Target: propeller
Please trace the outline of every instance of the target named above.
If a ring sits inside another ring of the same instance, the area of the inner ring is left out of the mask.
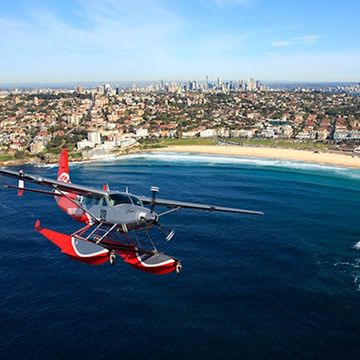
[[[172,229],[170,230],[162,226],[159,222],[159,218],[157,215],[154,223],[158,230],[165,235],[165,239],[166,241],[170,241],[173,237],[175,235],[175,231]],[[152,186],[150,189],[152,193],[151,212],[152,213],[154,213],[154,211],[156,203],[156,196],[159,191],[159,188],[155,186]]]

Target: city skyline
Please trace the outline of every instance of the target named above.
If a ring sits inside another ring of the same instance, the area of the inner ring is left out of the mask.
[[[224,79],[256,78],[263,81],[312,82],[357,82],[360,78],[360,49],[357,38],[357,15],[360,9],[359,3],[352,0],[346,2],[334,1],[330,3],[321,0],[314,4],[308,0],[291,4],[284,0],[270,3],[260,0],[209,0],[187,1],[135,0],[130,3],[123,1],[71,0],[30,2],[22,0],[15,3],[3,1],[0,5],[1,54],[2,73],[0,83],[50,83],[120,81],[155,81],[159,79],[204,79],[204,73],[214,80],[219,76]]]

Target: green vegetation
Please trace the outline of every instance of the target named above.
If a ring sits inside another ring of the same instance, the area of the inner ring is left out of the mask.
[[[70,158],[70,160],[80,160],[82,159],[82,155],[81,152],[70,152],[69,156]]]
[[[43,151],[43,154],[46,155],[48,154],[59,155],[61,151],[61,147],[52,148],[48,147],[47,147],[45,151]]]
[[[305,141],[299,142],[290,140],[282,139],[245,139],[233,138],[225,140],[228,142],[234,143],[245,146],[269,147],[276,148],[283,148],[303,150],[313,150],[311,151],[320,150],[328,150],[328,144],[324,143],[308,141],[309,142],[303,142]]]
[[[197,137],[193,138],[170,138],[144,141],[142,144],[142,148],[156,148],[177,145],[215,145],[217,144],[217,140],[212,138],[200,138]]]
[[[141,144],[140,148],[141,150],[154,149],[167,147],[164,145],[162,145],[158,142],[149,142]]]
[[[15,159],[20,160],[22,160],[26,158],[27,156],[27,154],[23,151],[16,151],[15,155]]]
[[[304,142],[305,141],[299,142],[293,140],[281,139],[251,139],[231,138],[225,140],[227,143],[236,144],[244,146],[269,147],[276,148],[283,148],[303,150],[309,150],[313,151],[326,150],[328,149],[328,144],[319,142],[310,142],[312,141]],[[184,145],[214,145],[218,144],[218,140],[211,138],[199,138],[178,138],[168,139],[148,140],[144,141],[141,145],[141,149],[147,149],[162,148],[167,146]]]
[[[15,157],[11,155],[7,154],[0,154],[0,162],[11,161],[15,160]]]

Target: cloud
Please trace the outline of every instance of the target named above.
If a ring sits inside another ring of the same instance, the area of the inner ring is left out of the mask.
[[[312,35],[307,35],[289,38],[287,39],[276,40],[272,42],[273,47],[284,47],[298,45],[310,45],[315,44],[324,36],[320,35],[316,35],[310,34]]]
[[[94,0],[78,0],[78,8],[73,11],[79,18],[81,25],[67,22],[50,12],[36,11],[32,14],[38,26],[47,31],[46,36],[59,40],[66,46],[73,46],[75,50],[83,48],[94,51],[108,51],[117,53],[119,49],[126,50],[141,49],[145,50],[158,49],[175,32],[182,26],[182,19],[159,2],[154,0],[138,0],[126,1],[106,0],[102,1]]]
[[[180,37],[186,20],[178,13],[169,8],[167,4],[161,0],[76,0],[60,14],[50,7],[38,7],[36,3],[28,7],[22,17],[10,18],[0,18],[0,52],[2,56],[3,71],[0,77],[0,82],[25,80],[30,81],[40,81],[49,80],[62,81],[92,79],[103,79],[111,77],[118,79],[141,77],[148,77],[155,69],[164,68],[171,62],[177,45],[176,40]]]
[[[49,4],[47,9],[36,7],[36,2],[32,2],[26,13],[13,19],[0,15],[0,47],[2,70],[0,74],[0,82],[101,81],[171,79],[199,79],[207,74],[213,78],[220,76],[227,79],[254,77],[262,79],[315,80],[343,80],[359,78],[360,53],[345,48],[336,52],[316,53],[321,50],[314,46],[324,36],[313,34],[280,38],[272,42],[274,54],[266,53],[267,46],[274,37],[272,31],[256,32],[250,27],[241,28],[227,22],[213,23],[220,19],[218,7],[237,4],[244,6],[254,0],[202,0],[216,8],[208,12],[215,15],[204,24],[199,22],[198,18],[183,11],[172,2],[163,0],[73,0],[68,7],[57,13]],[[281,33],[299,31],[298,28],[282,29]],[[285,47],[292,49],[286,54]],[[304,50],[305,45],[309,45],[309,49]]]

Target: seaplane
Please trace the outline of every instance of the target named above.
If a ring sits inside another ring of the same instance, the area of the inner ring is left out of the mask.
[[[175,233],[173,229],[169,230],[159,222],[162,217],[183,209],[192,209],[216,212],[227,212],[250,215],[263,215],[263,212],[195,203],[163,199],[158,198],[159,187],[151,186],[151,196],[141,196],[130,193],[127,188],[124,192],[110,190],[109,184],[103,184],[101,189],[74,184],[70,180],[68,149],[61,150],[58,172],[56,180],[44,177],[27,174],[23,170],[15,171],[0,168],[0,174],[18,180],[17,186],[6,184],[5,188],[17,190],[18,196],[23,196],[26,191],[44,195],[48,195],[54,198],[59,208],[76,221],[83,223],[82,227],[73,233],[65,234],[43,227],[38,219],[35,224],[35,230],[58,247],[64,254],[74,260],[94,265],[98,265],[106,263],[114,264],[117,257],[136,269],[159,275],[175,272],[179,274],[182,269],[180,260],[159,251],[150,233],[151,229],[157,229],[168,242],[174,237]],[[37,185],[30,188],[24,185],[29,182]],[[163,211],[157,210],[164,207]]]

